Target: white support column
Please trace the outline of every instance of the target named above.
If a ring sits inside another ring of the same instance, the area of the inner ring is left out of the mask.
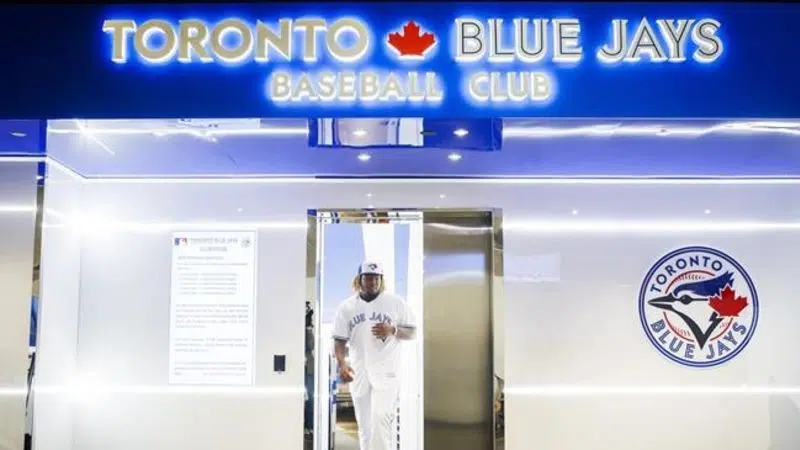
[[[417,328],[416,339],[403,346],[404,367],[407,369],[403,375],[403,382],[401,390],[400,407],[403,418],[401,422],[399,450],[423,450],[424,444],[424,418],[423,365],[424,358],[423,351],[423,338],[424,334],[423,323],[424,306],[423,301],[423,224],[421,219],[410,223],[409,240],[409,252],[407,274],[407,299],[415,316]]]

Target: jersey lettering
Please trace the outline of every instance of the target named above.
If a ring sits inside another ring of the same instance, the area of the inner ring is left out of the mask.
[[[390,325],[392,324],[392,320],[390,316],[384,313],[374,312],[370,318],[371,321],[380,323],[384,323]]]
[[[366,317],[365,313],[360,313],[355,316],[349,321],[348,328],[348,329],[351,333],[353,330],[357,325],[366,321]]]
[[[355,327],[364,322],[369,321],[377,323],[384,323],[390,325],[392,324],[392,319],[388,314],[384,313],[377,312],[373,312],[371,316],[367,320],[366,313],[360,313],[351,318],[348,324],[348,329],[351,333]]]

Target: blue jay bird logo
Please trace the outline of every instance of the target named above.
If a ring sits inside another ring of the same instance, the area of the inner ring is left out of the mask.
[[[648,304],[656,308],[672,312],[682,320],[702,350],[714,331],[724,319],[715,311],[711,312],[706,324],[701,319],[699,323],[687,314],[681,311],[683,306],[688,306],[695,302],[708,302],[712,296],[718,296],[726,286],[730,286],[733,282],[732,272],[727,272],[722,275],[704,281],[683,283],[678,286],[668,295],[649,300]]]
[[[642,284],[639,297],[639,310],[641,323],[650,341],[663,355],[681,364],[694,367],[709,367],[724,363],[739,354],[749,341],[756,326],[758,315],[758,299],[752,280],[739,263],[721,251],[706,247],[688,247],[671,252],[663,257],[651,268]]]

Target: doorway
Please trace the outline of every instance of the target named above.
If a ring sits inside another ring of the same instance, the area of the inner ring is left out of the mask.
[[[306,303],[306,387],[304,448],[311,450],[360,450],[359,429],[350,383],[342,383],[334,353],[333,318],[339,305],[354,293],[351,283],[362,261],[377,261],[383,268],[386,291],[403,299],[415,317],[415,337],[400,346],[399,393],[392,425],[393,434],[390,446],[399,450],[494,450],[503,448],[504,425],[502,393],[503,361],[500,303],[502,279],[502,220],[499,211],[488,210],[315,210],[308,213],[308,297]]]

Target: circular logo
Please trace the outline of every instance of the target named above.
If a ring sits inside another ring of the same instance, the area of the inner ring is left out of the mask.
[[[711,367],[725,363],[740,353],[748,344],[757,326],[759,309],[758,297],[753,282],[742,266],[730,256],[716,249],[705,247],[687,247],[673,251],[659,259],[651,268],[644,279],[639,294],[639,309],[640,321],[649,340],[664,356],[680,364],[693,367]]]

